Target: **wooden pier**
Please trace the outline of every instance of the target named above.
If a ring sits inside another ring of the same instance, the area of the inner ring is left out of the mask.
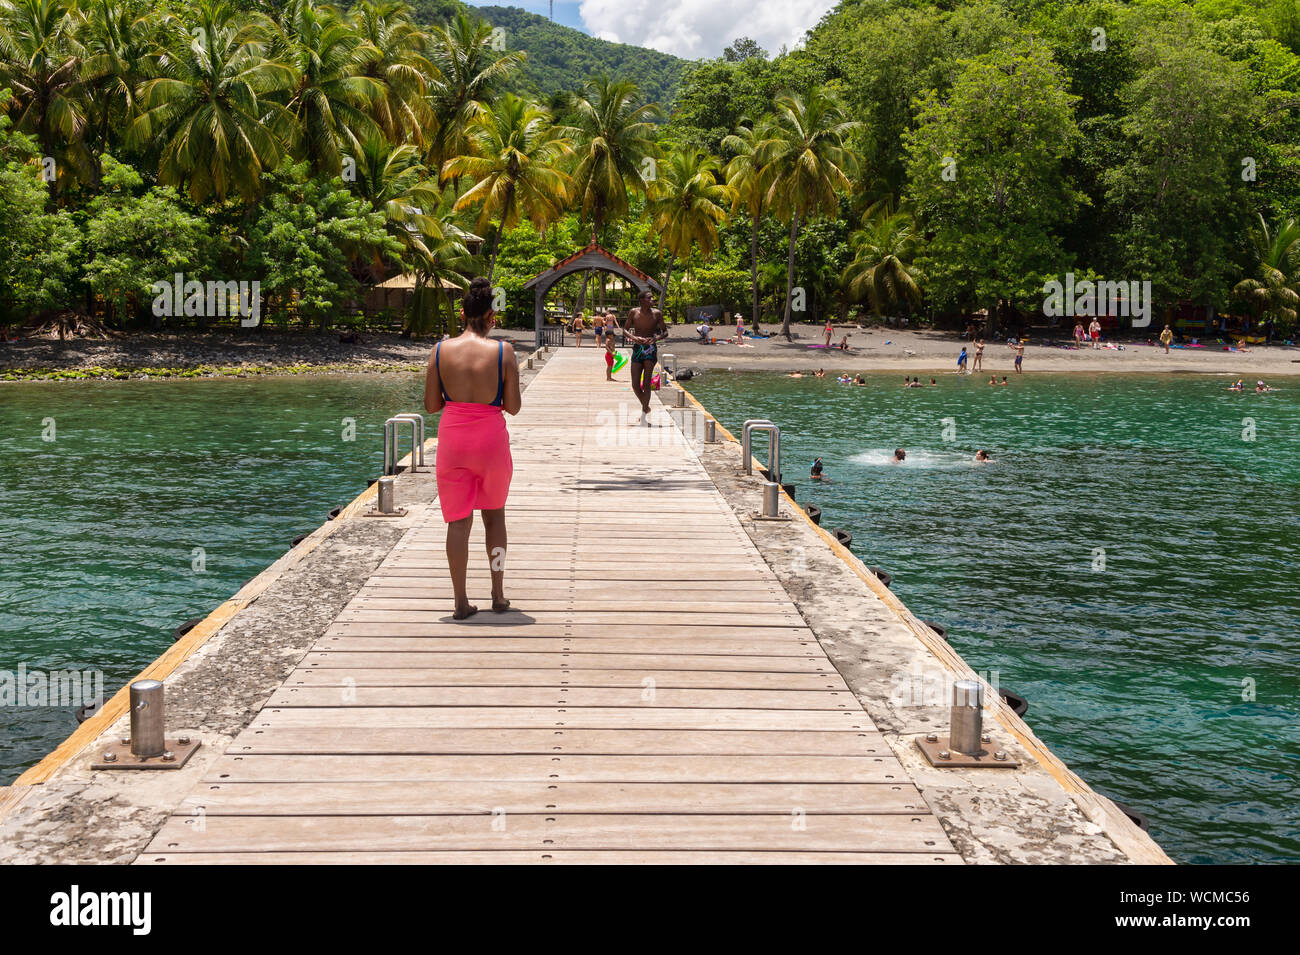
[[[481,612],[466,622],[453,622],[440,516],[435,505],[409,532],[157,833],[139,864],[375,862],[869,862],[961,864],[943,829],[658,400],[650,430],[633,426],[639,411],[625,380],[607,384],[600,350],[561,349],[527,388],[522,413],[509,421],[516,470],[508,508],[507,593],[516,609],[493,615],[480,524],[471,549],[471,595]]]

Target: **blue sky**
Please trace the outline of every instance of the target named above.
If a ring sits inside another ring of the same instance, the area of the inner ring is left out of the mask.
[[[579,10],[580,4],[579,0],[558,0],[554,4],[554,18],[557,23],[577,29],[590,34],[590,32],[583,23]],[[548,3],[544,1],[526,0],[514,2],[474,2],[474,0],[466,0],[473,6],[514,6],[542,16],[548,16],[549,12]]]
[[[834,4],[837,0],[555,0],[554,21],[607,40],[639,45],[689,59],[718,58],[726,46],[741,35],[750,36],[772,55],[784,46],[793,48]],[[478,6],[512,5],[546,17],[548,10],[547,0],[517,0],[513,3],[489,3],[484,0],[467,0]]]

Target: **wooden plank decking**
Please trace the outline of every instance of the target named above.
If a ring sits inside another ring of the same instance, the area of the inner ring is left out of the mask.
[[[525,393],[524,411],[510,423],[516,471],[508,512],[507,592],[518,610],[492,615],[481,525],[471,555],[471,594],[482,610],[468,622],[452,622],[441,520],[436,510],[410,531],[157,835],[139,863],[267,862],[837,862],[960,863],[941,827],[700,465],[656,402],[653,430],[616,424],[638,411],[626,383],[607,384],[599,351],[565,349],[552,358]],[[705,581],[720,574],[731,582],[721,589]]]

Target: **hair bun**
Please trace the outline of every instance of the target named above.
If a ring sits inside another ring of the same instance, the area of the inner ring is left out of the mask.
[[[471,282],[463,297],[463,307],[466,318],[477,327],[479,323],[475,320],[483,319],[492,310],[494,295],[492,285],[486,277],[476,277]],[[485,331],[486,325],[484,321],[484,328],[480,331]]]

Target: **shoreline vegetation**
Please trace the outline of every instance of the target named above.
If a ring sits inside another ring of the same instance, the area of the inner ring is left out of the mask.
[[[311,0],[269,4],[132,0],[0,0],[0,329],[68,333],[266,325],[279,330],[457,332],[456,296],[476,276],[490,280],[502,326],[532,325],[531,277],[594,242],[653,281],[665,316],[742,313],[748,324],[905,319],[910,327],[981,327],[987,338],[1042,330],[1054,319],[1098,319],[1106,336],[1169,324],[1180,345],[1217,334],[1244,342],[1293,340],[1300,300],[1300,183],[1295,173],[1300,120],[1290,106],[1300,89],[1300,0],[1252,0],[1230,5],[1115,2],[840,0],[793,48],[771,53],[743,36],[666,85],[647,80],[649,54],[613,45],[599,62],[545,52],[545,43],[524,48],[457,0],[337,5]],[[564,275],[542,304],[553,321],[632,304],[631,287],[597,267]]]

